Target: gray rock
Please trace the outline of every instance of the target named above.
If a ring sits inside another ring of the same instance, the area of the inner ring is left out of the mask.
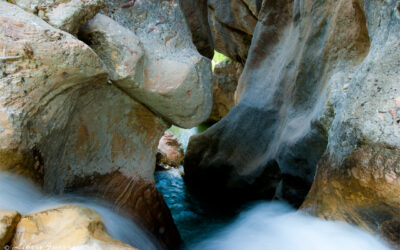
[[[186,128],[192,127],[207,119],[211,111],[212,101],[212,76],[210,60],[200,55],[191,41],[191,36],[178,3],[173,1],[137,1],[132,6],[128,4],[123,6],[113,1],[106,1],[107,8],[104,13],[126,28],[134,32],[143,44],[144,50],[144,74],[143,79],[139,79],[128,86],[123,87],[124,91],[172,124]]]

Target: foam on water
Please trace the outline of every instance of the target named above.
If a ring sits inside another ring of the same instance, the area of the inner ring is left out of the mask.
[[[254,207],[240,215],[236,221],[218,233],[206,240],[189,248],[196,250],[240,250],[244,249],[259,250],[273,249],[286,250],[388,250],[389,248],[383,241],[360,229],[341,222],[326,221],[300,213],[295,211],[285,204],[276,202],[264,202],[254,206]]]

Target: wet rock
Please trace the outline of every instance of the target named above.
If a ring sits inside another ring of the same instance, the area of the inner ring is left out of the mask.
[[[157,156],[156,155],[157,160],[156,164],[159,169],[169,169],[170,167],[179,168],[181,163],[183,162],[184,156],[184,152],[183,147],[176,136],[171,132],[166,130],[158,145]]]
[[[11,241],[15,233],[15,230],[19,221],[21,217],[19,213],[15,211],[0,210],[0,249],[4,249],[7,244]]]
[[[121,86],[126,93],[142,103],[167,121],[180,127],[190,128],[206,120],[211,112],[212,98],[212,76],[210,60],[200,55],[193,44],[189,29],[184,20],[184,16],[177,1],[137,1],[134,5],[127,8],[121,8],[121,4],[113,1],[106,1],[106,9],[104,13],[126,28],[135,33],[143,44],[144,52],[143,73],[142,77]]]
[[[229,59],[219,63],[215,65],[214,72],[213,106],[211,114],[208,120],[214,121],[218,121],[225,117],[229,112],[235,105],[235,93],[238,83],[241,74],[243,70],[243,66],[240,64]]]
[[[16,235],[12,242],[12,247],[19,249],[33,248],[66,249],[78,248],[87,249],[102,249],[106,250],[111,249],[137,249],[120,241],[116,240],[109,236],[102,221],[101,216],[93,210],[88,208],[76,205],[66,205],[61,207],[47,210],[28,215],[23,216],[18,224],[16,231]]]
[[[30,12],[34,13],[53,26],[69,33],[76,35],[81,25],[85,24],[89,19],[93,18],[104,5],[104,0],[87,0],[83,1],[79,0],[67,0],[69,1],[55,0],[48,1],[44,0],[14,0],[15,4]]]

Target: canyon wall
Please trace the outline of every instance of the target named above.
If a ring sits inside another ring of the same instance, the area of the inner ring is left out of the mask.
[[[383,235],[396,245],[400,242],[398,235],[400,208],[399,198],[400,174],[398,167],[398,152],[400,145],[398,116],[399,96],[400,13],[397,1],[344,0],[338,1],[306,0],[288,0],[282,1],[264,0],[257,16],[258,22],[252,34],[252,42],[236,94],[237,104],[226,117],[203,133],[191,138],[185,158],[185,181],[192,190],[217,199],[278,199],[285,200],[313,214],[330,219],[342,219]],[[226,55],[236,53],[236,49],[231,49]],[[238,1],[232,0],[230,6],[234,6]]]

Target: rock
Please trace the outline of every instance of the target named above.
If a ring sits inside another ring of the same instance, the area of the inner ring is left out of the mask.
[[[239,102],[226,117],[202,134],[191,137],[185,158],[185,180],[189,187],[221,198],[231,194],[231,199],[249,198],[274,198],[288,200],[297,207],[302,204],[314,180],[313,185],[302,208],[316,215],[330,219],[342,219],[380,234],[395,245],[399,246],[399,190],[398,151],[400,147],[398,108],[400,104],[399,66],[400,40],[398,11],[396,1],[385,2],[353,0],[349,1],[294,1],[289,0],[276,2],[265,2],[258,16],[259,21],[254,32],[252,44],[236,95]]]
[[[400,175],[397,164],[400,147],[398,110],[400,105],[400,88],[398,80],[400,48],[398,44],[400,37],[397,1],[385,2],[353,0],[349,1],[289,1],[265,2],[259,14],[251,48],[236,94],[239,103],[226,117],[202,134],[191,137],[185,158],[185,179],[188,186],[211,195],[215,194],[222,199],[224,192],[232,194],[230,198],[246,198],[246,194],[252,198],[274,198],[287,200],[313,214],[329,219],[341,219],[380,234],[395,246],[399,247]],[[307,194],[313,181],[311,192]]]
[[[117,85],[107,83],[107,71],[98,55],[88,46],[71,35],[54,28],[36,16],[26,12],[14,5],[0,1],[0,51],[6,55],[0,58],[0,92],[0,163],[3,169],[30,175],[48,192],[59,193],[81,190],[111,202],[122,213],[128,214],[148,229],[165,245],[172,248],[181,244],[180,237],[167,206],[155,187],[154,175],[157,145],[163,133],[170,125],[123,91]],[[119,70],[117,77],[122,77],[123,71]]]
[[[183,162],[184,156],[184,152],[183,147],[176,136],[171,132],[166,130],[158,145],[157,156],[156,155],[157,161],[157,166],[161,169],[167,169],[170,167],[179,168],[181,163]]]
[[[21,218],[19,213],[15,211],[12,211],[0,210],[0,247],[1,249],[5,249],[5,247],[12,239],[15,233],[16,228],[17,224]]]
[[[76,205],[66,205],[61,207],[47,210],[28,215],[23,216],[16,229],[16,235],[12,242],[12,246],[18,249],[25,249],[29,248],[34,249],[46,248],[53,249],[73,249],[77,248],[82,249],[136,249],[120,241],[116,240],[109,236],[102,221],[101,216],[93,210],[88,208]]]
[[[229,112],[235,105],[235,93],[238,83],[241,74],[243,70],[243,66],[240,64],[229,59],[219,63],[215,65],[214,73],[213,107],[209,120],[214,121],[218,121],[225,117]]]
[[[206,120],[211,112],[212,100],[212,76],[210,60],[200,55],[197,51],[191,40],[190,32],[185,22],[184,17],[176,1],[136,1],[133,6],[121,7],[120,3],[113,1],[106,1],[106,7],[104,14],[112,18],[121,25],[135,33],[139,38],[143,45],[145,57],[143,63],[143,74],[142,79],[136,76],[136,80],[120,86],[127,94],[142,103],[167,121],[180,127],[190,128]]]
[[[207,0],[180,0],[180,6],[185,16],[186,21],[190,29],[192,36],[193,43],[195,44],[199,53],[208,58],[212,60],[214,53],[214,46],[210,26],[208,22],[208,11]]]
[[[65,1],[61,0],[12,0],[17,5],[21,7],[25,10],[34,13],[53,26],[69,33],[76,35],[82,25],[86,23],[89,19],[93,18],[104,5],[104,0],[69,0]]]
[[[261,7],[261,1],[257,0],[249,0],[245,1],[239,0],[209,0],[208,5],[209,23],[211,27],[212,35],[215,49],[225,55],[235,60],[244,64],[247,58],[252,38],[253,32],[258,20],[258,11]]]
[[[84,26],[80,33],[79,37],[84,41],[91,46],[94,51],[100,56],[108,71],[110,79],[122,88],[131,88],[135,87],[134,83],[143,80],[144,67],[143,69],[144,52],[140,40],[133,32],[126,28],[125,28],[107,16],[100,14],[98,14]]]

